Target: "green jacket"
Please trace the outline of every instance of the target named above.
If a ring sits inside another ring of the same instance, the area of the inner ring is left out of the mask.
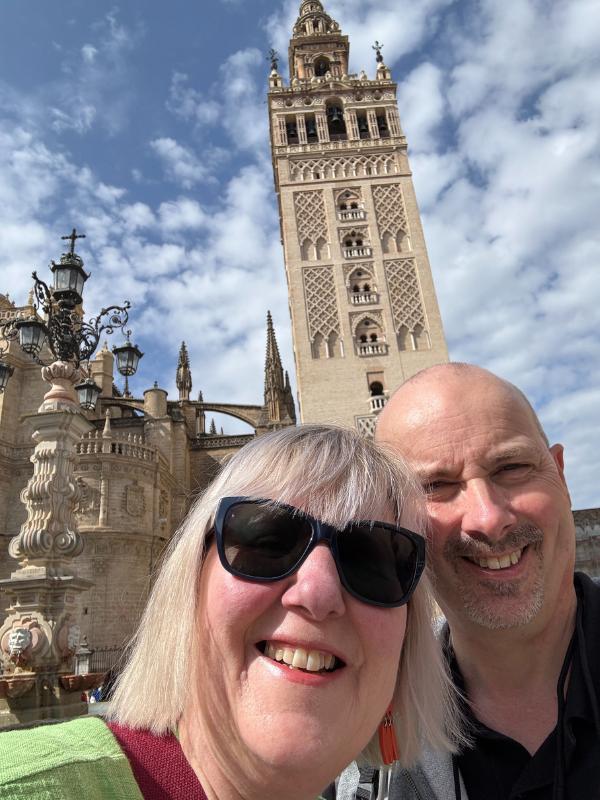
[[[126,756],[110,730],[101,719],[94,717],[82,717],[68,722],[0,732],[0,800],[143,800]]]

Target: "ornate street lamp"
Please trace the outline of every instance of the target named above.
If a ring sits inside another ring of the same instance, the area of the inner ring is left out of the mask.
[[[49,366],[38,358],[45,344],[56,360],[70,365],[75,371],[79,369],[81,362],[87,362],[96,349],[102,333],[112,334],[119,327],[127,339],[126,344],[115,350],[119,372],[127,378],[135,373],[143,353],[129,341],[130,331],[125,330],[128,321],[129,301],[120,306],[110,306],[101,310],[100,314],[87,322],[83,320],[80,309],[84,284],[90,275],[84,271],[83,261],[74,251],[76,239],[85,238],[74,229],[70,235],[61,237],[71,242],[69,251],[63,254],[59,263],[52,262],[50,268],[55,279],[52,290],[34,271],[33,308],[30,314],[0,322],[0,338],[7,342],[18,340],[22,350],[43,366]],[[90,378],[75,387],[81,407],[92,411],[101,392]],[[0,344],[0,393],[5,389],[13,369],[1,359],[8,346]]]
[[[0,361],[0,394],[4,391],[10,378],[14,371],[12,367],[4,362]]]
[[[92,411],[95,409],[98,398],[102,391],[91,377],[74,386],[77,393],[80,407],[86,410]]]

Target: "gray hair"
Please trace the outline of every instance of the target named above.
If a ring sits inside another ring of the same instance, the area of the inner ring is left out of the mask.
[[[200,648],[198,637],[198,580],[203,564],[205,535],[212,525],[219,500],[224,496],[261,496],[292,504],[301,498],[304,511],[340,528],[352,520],[373,518],[389,508],[396,522],[417,531],[425,531],[424,503],[421,487],[401,457],[348,429],[321,425],[306,425],[278,431],[253,440],[233,456],[207,490],[199,497],[171,543],[134,640],[127,663],[118,681],[108,717],[133,728],[147,728],[158,734],[175,729],[190,698],[190,676]],[[432,629],[434,610],[427,579],[424,575],[408,604],[407,627],[392,706],[402,763],[408,766],[419,758],[423,744],[439,750],[453,750],[456,742],[462,742],[453,688]],[[381,763],[377,733],[361,756],[371,763]]]

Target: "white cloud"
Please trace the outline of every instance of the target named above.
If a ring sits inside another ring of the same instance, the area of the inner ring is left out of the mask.
[[[210,218],[203,210],[197,201],[190,198],[181,197],[174,201],[163,202],[160,206],[159,211],[160,223],[161,227],[164,231],[169,232],[196,229],[206,225]]]
[[[83,60],[88,63],[94,63],[95,59],[98,54],[98,49],[90,44],[86,44],[81,48],[81,52]]]
[[[150,147],[162,161],[167,177],[184,188],[189,189],[206,179],[208,175],[208,169],[200,159],[191,149],[180,144],[171,137],[161,137],[150,142]]]
[[[169,98],[166,105],[168,110],[185,120],[192,121],[200,125],[215,123],[219,119],[220,105],[217,101],[205,98],[202,94],[188,85],[189,77],[183,73],[175,72],[172,77]]]

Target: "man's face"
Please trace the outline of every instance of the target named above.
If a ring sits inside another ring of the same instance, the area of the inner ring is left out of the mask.
[[[451,623],[475,624],[493,629],[508,628],[550,618],[562,603],[565,609],[572,591],[575,537],[569,497],[563,478],[562,446],[548,448],[526,403],[494,377],[483,373],[439,377],[435,380],[425,378],[401,390],[386,410],[377,438],[397,448],[418,472],[426,491],[430,530],[429,562],[434,574],[434,585],[439,602]]]

